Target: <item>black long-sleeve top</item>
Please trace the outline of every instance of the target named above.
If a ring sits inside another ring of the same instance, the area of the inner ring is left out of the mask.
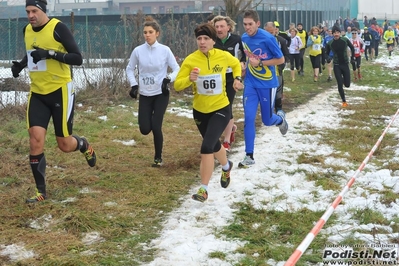
[[[340,37],[339,39],[335,39],[335,38],[328,42],[326,49],[326,54],[329,55],[331,50],[333,53],[333,64],[339,64],[337,65],[344,64],[348,64],[349,62],[347,50],[348,46],[350,48],[352,59],[354,56],[354,47],[348,38],[344,37]]]

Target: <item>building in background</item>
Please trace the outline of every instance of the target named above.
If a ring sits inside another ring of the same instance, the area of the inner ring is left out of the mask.
[[[136,14],[139,10],[146,14],[190,13],[195,12],[217,12],[221,10],[223,5],[224,5],[222,0],[212,1],[206,0],[202,1],[192,0],[158,0],[154,1],[142,0],[48,0],[48,14],[51,16],[62,16],[69,15],[72,11],[76,15],[107,15],[130,14]],[[0,18],[14,18],[26,16],[25,11],[25,0],[9,0],[0,3]]]

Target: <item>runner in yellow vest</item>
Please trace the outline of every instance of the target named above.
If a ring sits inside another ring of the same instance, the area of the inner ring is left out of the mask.
[[[391,26],[389,26],[387,32],[386,30],[383,36],[383,37],[386,42],[387,47],[389,54],[389,59],[391,59],[392,51],[394,46],[395,38],[395,34]]]
[[[302,23],[298,23],[297,25],[297,29],[298,31],[297,36],[301,38],[301,41],[303,45],[300,48],[300,69],[298,72],[299,75],[303,76],[304,74],[304,56],[305,50],[307,46],[308,33],[303,29],[303,25]]]
[[[318,35],[320,31],[318,27],[314,26],[310,31],[310,35],[311,34],[308,38],[307,42],[307,46],[310,47],[309,55],[311,63],[313,68],[314,74],[314,82],[317,82],[318,80],[319,73],[320,69],[321,56],[322,50],[322,45],[323,39],[321,35]]]

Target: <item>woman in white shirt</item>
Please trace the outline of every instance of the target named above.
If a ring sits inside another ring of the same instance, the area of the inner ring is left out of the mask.
[[[138,120],[140,131],[143,135],[148,135],[152,130],[155,151],[153,167],[158,167],[162,165],[162,158],[163,140],[162,125],[164,116],[169,100],[169,91],[168,84],[174,81],[180,68],[172,52],[169,47],[158,43],[157,38],[160,33],[160,25],[148,15],[144,24],[143,32],[145,39],[145,43],[135,48],[131,54],[129,62],[126,69],[127,76],[131,86],[130,96],[136,99],[138,92],[140,93],[138,116]],[[136,80],[135,73],[136,66],[138,73],[138,80]],[[172,73],[167,73],[168,66],[172,69]]]
[[[293,83],[295,80],[295,72],[294,67],[298,72],[300,68],[300,48],[301,48],[303,44],[300,37],[297,36],[297,29],[295,28],[291,28],[290,31],[291,42],[289,48],[290,70],[291,68],[291,79]]]

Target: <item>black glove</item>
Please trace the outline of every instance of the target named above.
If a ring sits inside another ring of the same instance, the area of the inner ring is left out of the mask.
[[[170,83],[170,79],[168,78],[164,78],[161,86],[162,90],[162,94],[166,96],[170,95],[169,94],[169,88],[168,84]]]
[[[13,64],[11,68],[12,73],[14,78],[20,77],[19,76],[19,74],[23,69],[26,65],[24,65],[20,62],[16,61],[12,61]]]
[[[356,60],[355,61],[355,57],[351,57],[351,64],[355,64]]]
[[[138,85],[133,85],[135,86],[132,86],[130,91],[129,94],[132,98],[137,99],[138,91]]]
[[[38,47],[34,46],[33,48],[37,49],[36,50],[31,52],[31,55],[33,59],[33,63],[37,64],[39,61],[51,58],[50,54],[49,56],[49,51],[47,50],[42,49]]]

